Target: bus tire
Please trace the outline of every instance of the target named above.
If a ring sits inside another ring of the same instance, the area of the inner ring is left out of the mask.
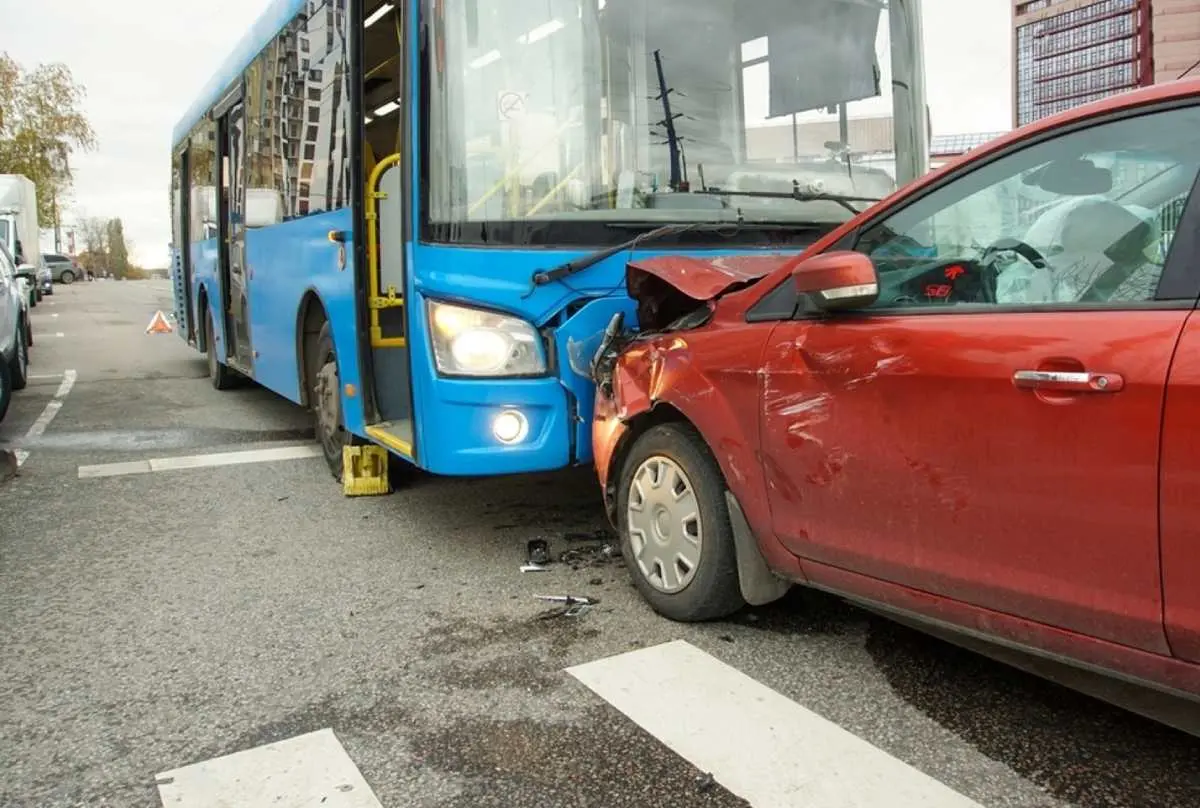
[[[233,370],[219,361],[217,357],[215,341],[215,333],[213,325],[211,311],[206,308],[205,323],[205,331],[207,354],[207,361],[210,380],[213,387],[218,390],[224,391],[233,388],[236,384],[236,378]]]
[[[313,403],[314,427],[317,439],[321,446],[325,460],[333,477],[340,483],[343,477],[343,449],[357,443],[353,435],[345,429],[342,410],[340,372],[332,337],[331,325],[327,320],[322,326],[316,344],[315,377],[312,381],[311,399]]]

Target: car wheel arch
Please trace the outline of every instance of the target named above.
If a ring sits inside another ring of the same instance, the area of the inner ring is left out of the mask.
[[[735,546],[739,583],[743,598],[750,605],[760,606],[778,600],[788,592],[793,583],[773,573],[760,545],[759,534],[752,527],[742,503],[760,481],[748,480],[741,474],[743,484],[736,487],[730,483],[732,467],[741,469],[727,453],[719,452],[712,446],[701,425],[686,412],[674,403],[659,401],[625,421],[626,430],[614,448],[609,463],[610,472],[604,486],[604,504],[611,524],[617,528],[618,485],[622,475],[621,470],[639,438],[656,427],[667,424],[677,424],[689,426],[704,440],[717,463],[725,483],[725,497],[728,508]]]

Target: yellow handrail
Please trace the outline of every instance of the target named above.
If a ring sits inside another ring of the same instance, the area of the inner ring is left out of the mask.
[[[379,200],[386,197],[378,189],[383,174],[392,167],[400,163],[403,158],[403,154],[395,153],[384,158],[378,162],[368,178],[365,211],[367,234],[368,294],[368,303],[370,315],[370,337],[373,347],[384,341],[379,321],[379,309],[377,300],[384,297],[380,287],[378,208]]]
[[[524,169],[527,165],[540,156],[545,148],[558,140],[561,134],[576,123],[569,122],[559,127],[553,135],[541,144],[524,160],[518,163],[515,168],[506,173],[493,187],[468,208],[468,214],[472,215]]]
[[[548,192],[545,197],[530,209],[526,215],[532,215],[537,213],[542,208],[564,188],[584,167],[583,162],[570,171],[564,179]]]

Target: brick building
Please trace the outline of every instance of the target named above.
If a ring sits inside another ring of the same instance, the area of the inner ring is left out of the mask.
[[[1014,123],[1018,126],[1126,90],[1174,80],[1200,60],[1200,0],[1014,0]],[[1200,74],[1198,66],[1191,75]]]

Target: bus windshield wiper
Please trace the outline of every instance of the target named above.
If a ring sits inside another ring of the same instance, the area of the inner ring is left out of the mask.
[[[820,233],[827,232],[831,227],[815,222],[798,221],[794,222],[746,222],[739,211],[737,221],[705,221],[686,223],[674,223],[651,229],[611,247],[605,248],[548,270],[542,270],[535,273],[532,279],[534,287],[545,285],[581,272],[621,252],[634,249],[644,242],[652,241],[687,232],[713,232],[731,238],[746,230],[765,231],[810,231]],[[645,225],[641,223],[611,222],[606,225],[612,228],[630,229]]]
[[[538,271],[533,276],[532,281],[535,286],[546,285],[583,271],[621,252],[635,248],[645,242],[652,241],[686,232],[711,232],[730,231],[730,235],[736,235],[745,224],[740,221],[717,222],[707,221],[687,223],[673,223],[652,229],[611,247],[605,248],[547,270]]]
[[[836,202],[856,216],[862,211],[853,205],[852,202],[869,203],[881,202],[880,198],[829,193],[808,191],[802,189],[798,180],[794,180],[792,192],[777,191],[725,190],[710,188],[706,188],[695,191],[693,193],[721,196],[775,199],[791,199],[802,202],[821,201]]]

